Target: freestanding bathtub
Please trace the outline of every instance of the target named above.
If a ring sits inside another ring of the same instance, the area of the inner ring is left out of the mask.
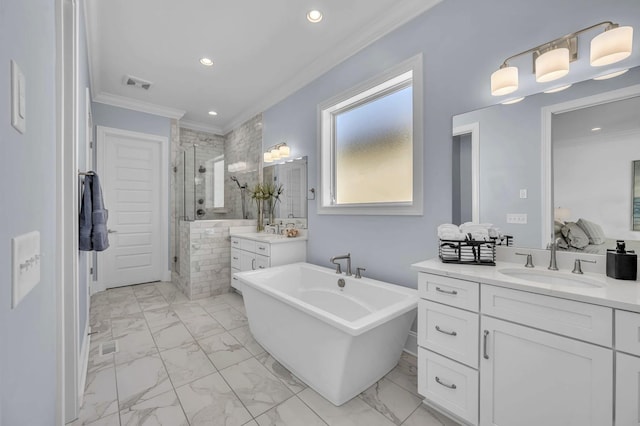
[[[418,298],[416,290],[365,278],[358,279],[336,274],[333,270],[306,263],[288,265],[260,270],[235,273],[242,284],[242,291],[250,328],[256,340],[276,359],[313,389],[337,406],[346,402],[379,380],[397,364],[415,316]],[[344,289],[338,286],[338,279],[345,279]]]

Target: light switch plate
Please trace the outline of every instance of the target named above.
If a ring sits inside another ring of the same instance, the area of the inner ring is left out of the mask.
[[[507,214],[507,223],[514,224],[527,224],[527,214]]]
[[[16,308],[19,303],[40,281],[40,267],[41,263],[40,246],[40,234],[37,230],[12,238],[12,286],[13,300],[12,307]]]
[[[520,189],[519,194],[520,199],[527,199],[528,195],[527,193],[527,189]]]
[[[11,123],[14,128],[24,135],[26,126],[26,81],[24,75],[15,61],[11,60],[11,92],[12,104]]]

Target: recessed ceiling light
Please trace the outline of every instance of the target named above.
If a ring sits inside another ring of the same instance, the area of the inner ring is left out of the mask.
[[[555,88],[549,89],[543,92],[548,94],[552,93],[556,93],[567,89],[572,86],[572,84],[569,84],[561,86]]]
[[[627,72],[628,70],[629,69],[624,69],[622,70],[610,73],[596,77],[593,78],[593,80],[604,80],[616,77],[621,75]]]
[[[503,102],[500,104],[507,105],[514,104],[519,102],[525,99],[525,97],[519,97],[517,98],[511,99]]]
[[[322,13],[318,10],[312,10],[307,13],[307,20],[312,23],[317,23],[321,21],[323,17]]]
[[[602,128],[600,127],[595,127],[591,129],[592,132],[596,132],[602,130]]]
[[[212,59],[205,57],[203,57],[199,60],[202,65],[207,66],[212,66],[213,64],[213,60],[210,60]]]
[[[207,113],[212,116],[216,116],[218,113],[215,111],[212,110]]]

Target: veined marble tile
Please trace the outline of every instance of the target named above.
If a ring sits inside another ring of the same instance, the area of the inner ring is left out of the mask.
[[[90,345],[88,361],[87,368],[87,372],[91,373],[104,368],[108,366],[114,366],[115,358],[115,354],[100,355],[100,345],[103,341],[94,341],[92,338]]]
[[[251,415],[224,380],[218,372],[192,382],[181,387],[177,388],[177,394],[192,426],[209,426],[213,425],[240,426],[251,420]]]
[[[120,420],[119,413],[115,413],[101,418],[93,422],[86,423],[79,419],[73,422],[71,426],[120,426]]]
[[[212,314],[216,312],[230,309],[234,309],[233,307],[222,300],[216,298],[212,300],[211,298],[204,299],[202,300],[207,300],[210,302],[201,304],[208,314]]]
[[[129,333],[117,339],[118,345],[118,351],[115,355],[116,364],[127,363],[135,359],[157,354],[158,350],[149,330],[145,330],[140,332],[135,332]]]
[[[119,302],[111,303],[110,308],[111,312],[110,313],[111,318],[123,317],[131,315],[136,313],[140,313],[141,311],[140,307],[136,299],[132,296],[131,298],[128,298]]]
[[[159,355],[147,356],[149,357],[140,358],[124,364],[116,366],[116,373],[118,394],[121,411],[166,392],[172,389],[167,372]]]
[[[367,404],[361,399],[356,397],[339,407],[335,406],[310,388],[308,388],[298,394],[298,397],[304,402],[326,422],[329,426],[359,426],[363,425],[372,426],[393,426],[394,424]]]
[[[183,319],[183,323],[193,336],[196,336],[197,338],[219,334],[225,332],[225,328],[218,322],[206,313],[197,315],[187,316]]]
[[[158,292],[158,294],[153,296],[145,297],[138,297],[138,302],[142,311],[146,311],[156,309],[164,308],[169,306],[169,305],[163,296]]]
[[[249,359],[225,369],[220,372],[224,378],[238,396],[249,411],[254,417],[259,415],[292,396],[294,394],[261,364],[254,358]]]
[[[92,327],[97,324],[103,321],[111,318],[111,307],[109,304],[99,305],[95,305],[91,304],[90,307],[89,318],[90,324]]]
[[[106,290],[107,297],[110,303],[116,302],[120,302],[121,300],[126,298],[135,297],[133,290],[131,286],[122,287],[114,288]]]
[[[173,310],[173,309],[169,307],[153,310],[149,310],[144,312],[144,316],[150,329],[152,333],[164,328],[169,325],[174,324],[180,322],[179,318]]]
[[[300,425],[309,426],[326,426],[326,423],[296,396],[291,398],[256,418],[257,423],[261,426],[296,426]]]
[[[159,351],[163,351],[187,344],[192,343],[196,343],[192,336],[186,328],[181,322],[176,322],[165,326],[164,328],[159,328],[154,332],[152,334]]]
[[[199,345],[195,343],[188,344],[166,351],[161,352],[161,356],[165,363],[168,372],[174,387],[178,387],[197,379],[217,372],[205,354],[200,348]]]
[[[235,309],[231,308],[229,309],[223,310],[210,313],[212,317],[216,320],[227,330],[231,330],[240,327],[248,325],[247,317]]]
[[[128,409],[120,412],[121,426],[188,426],[187,420],[176,395],[174,391],[170,391],[132,406]]]
[[[417,396],[419,396],[417,388],[417,362],[416,357],[405,352],[403,352],[398,364],[392,371],[388,373],[385,377],[406,390]]]
[[[112,320],[108,317],[95,322],[90,324],[91,330],[92,335],[91,336],[92,341],[112,340],[111,322]]]
[[[134,333],[143,332],[148,330],[147,324],[145,318],[141,312],[139,312],[130,315],[111,319],[112,338],[116,339],[128,334]]]
[[[213,364],[219,370],[223,369],[229,366],[245,360],[252,356],[232,335],[227,332],[199,339],[198,342]]]
[[[233,329],[229,332],[254,356],[264,353],[265,349],[255,340],[250,330],[248,325]]]
[[[165,299],[170,305],[177,304],[188,303],[189,299],[178,289],[170,291],[161,291],[161,292]]]
[[[405,426],[462,426],[461,424],[450,419],[428,408],[426,405],[422,404],[412,413],[402,425]]]
[[[133,285],[132,288],[134,294],[138,299],[143,298],[162,295],[161,294],[157,287],[155,283],[146,283],[148,284]]]
[[[215,306],[225,305],[230,307],[223,299],[218,296],[212,296],[214,297],[209,297],[197,300],[196,302],[202,306],[203,308],[207,309],[207,307],[212,308],[217,307]]]
[[[383,378],[366,390],[360,396],[366,403],[397,425],[399,425],[421,404],[422,400],[408,391],[387,379]]]
[[[192,316],[206,315],[206,311],[196,302],[193,301],[182,304],[172,305],[171,309],[176,313],[179,318],[183,321],[187,318],[194,317]]]
[[[118,412],[118,403],[116,385],[115,367],[113,365],[87,373],[86,384],[83,403],[79,413],[79,419],[84,423],[89,423],[111,414]]]
[[[307,385],[299,379],[269,354],[266,351],[254,357],[274,375],[278,378],[294,393],[298,393],[307,388]]]
[[[227,303],[235,308],[239,307],[244,308],[244,302],[242,296],[235,292],[229,292],[218,296],[218,298],[223,300]]]
[[[252,420],[248,422],[243,425],[244,426],[259,426],[259,424],[254,420]]]

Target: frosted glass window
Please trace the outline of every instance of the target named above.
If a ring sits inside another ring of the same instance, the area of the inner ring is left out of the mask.
[[[413,118],[412,109],[412,87],[410,86],[376,98],[366,103],[336,115],[335,120],[335,141],[336,145],[335,168],[335,204],[369,203],[411,202],[413,189],[412,127]]]
[[[417,56],[381,75],[325,102],[319,106],[320,133],[320,181],[318,214],[327,214],[420,215],[422,210],[422,56]]]
[[[206,163],[206,181],[205,183],[206,191],[205,208],[224,209],[224,182],[225,164],[223,156],[218,158],[209,160]]]

